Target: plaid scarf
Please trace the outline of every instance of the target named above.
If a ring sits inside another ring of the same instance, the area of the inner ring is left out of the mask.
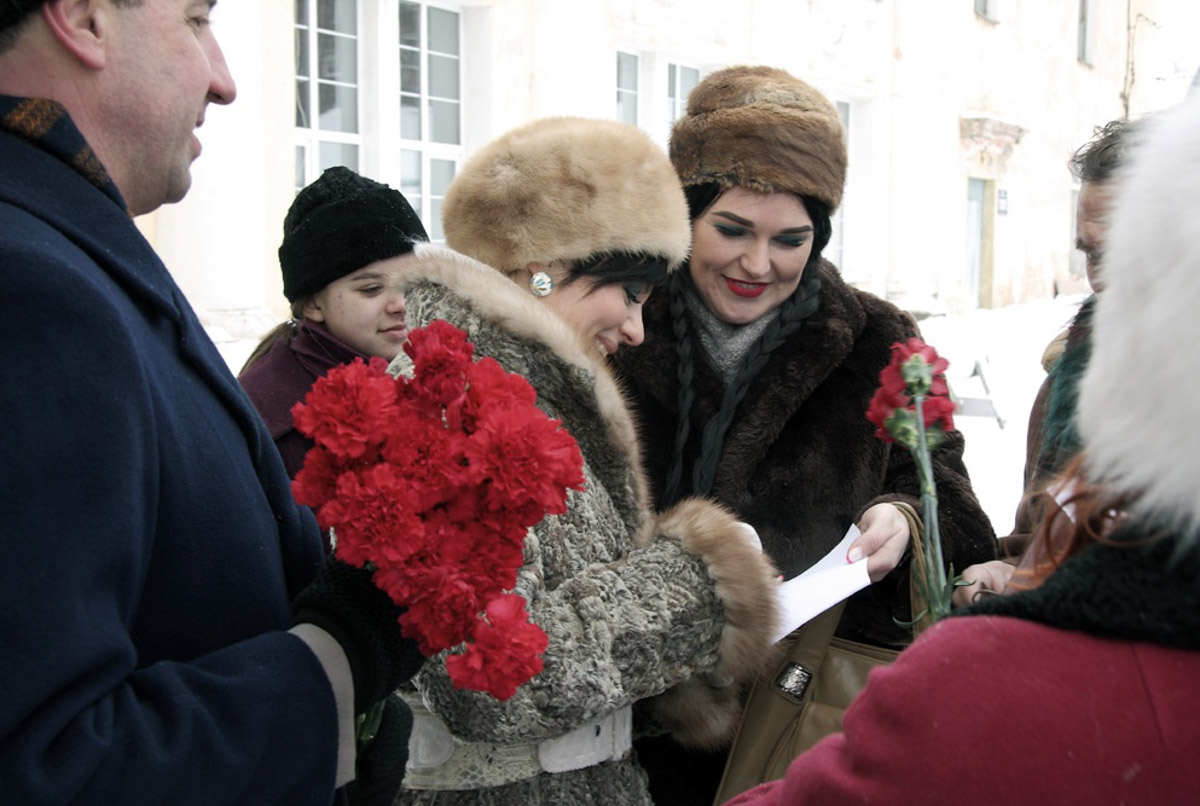
[[[69,165],[92,184],[107,195],[124,210],[126,205],[117,187],[94,152],[71,120],[67,110],[58,102],[46,99],[29,99],[0,95],[0,129],[22,138]]]

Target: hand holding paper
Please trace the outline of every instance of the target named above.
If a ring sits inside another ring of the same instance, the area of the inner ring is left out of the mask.
[[[819,561],[801,574],[780,584],[777,588],[781,613],[781,622],[774,640],[778,641],[803,624],[835,604],[870,584],[865,557],[853,563],[847,562],[846,557],[850,546],[861,534],[857,526],[851,525],[841,542]]]

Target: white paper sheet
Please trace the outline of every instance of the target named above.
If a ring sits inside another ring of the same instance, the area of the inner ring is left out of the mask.
[[[856,525],[851,525],[842,541],[820,560],[806,571],[795,577],[779,584],[777,589],[782,617],[780,627],[773,640],[778,641],[800,626],[847,597],[870,584],[866,557],[854,563],[847,563],[846,557],[849,547],[862,534]]]

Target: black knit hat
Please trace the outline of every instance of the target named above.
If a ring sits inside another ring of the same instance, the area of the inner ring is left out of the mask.
[[[0,0],[0,33],[21,22],[30,14],[41,6],[46,0]]]
[[[285,296],[291,303],[317,292],[330,283],[376,261],[411,253],[414,241],[427,241],[428,237],[420,219],[400,192],[362,176],[344,167],[329,168],[297,195],[284,220],[284,238],[278,252],[283,276]]]

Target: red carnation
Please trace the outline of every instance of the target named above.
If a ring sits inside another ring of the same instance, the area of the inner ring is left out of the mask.
[[[892,344],[892,360],[880,373],[880,384],[868,407],[866,418],[877,426],[876,436],[884,441],[899,442],[910,449],[916,445],[916,398],[920,396],[922,403],[922,418],[931,446],[938,444],[946,431],[953,430],[954,402],[950,400],[948,387],[944,375],[948,362],[937,354],[936,350],[916,337],[905,342]]]
[[[498,699],[505,700],[511,698],[517,690],[514,680],[529,679],[543,669],[541,655],[548,645],[548,638],[541,629],[527,621],[523,598],[513,595],[506,595],[494,599],[485,610],[489,621],[477,623],[473,642],[464,654],[450,656],[446,662],[452,682],[458,687],[486,691]]]
[[[302,402],[293,407],[292,414],[295,427],[339,458],[362,458],[378,437],[377,424],[393,417],[396,404],[395,382],[386,373],[386,365],[381,358],[372,358],[368,365],[357,357],[352,363],[335,368],[317,383]]]
[[[926,613],[913,614],[913,624],[927,616],[936,620],[949,613],[951,594],[956,583],[952,568],[948,577],[942,563],[936,492],[930,452],[945,438],[946,432],[952,430],[954,406],[944,374],[949,363],[919,338],[911,338],[906,343],[893,343],[891,361],[880,372],[880,384],[869,404],[865,417],[876,426],[876,436],[883,441],[897,443],[913,453],[921,489],[925,535],[922,547],[925,562],[919,566],[914,562],[911,573],[928,606]]]

